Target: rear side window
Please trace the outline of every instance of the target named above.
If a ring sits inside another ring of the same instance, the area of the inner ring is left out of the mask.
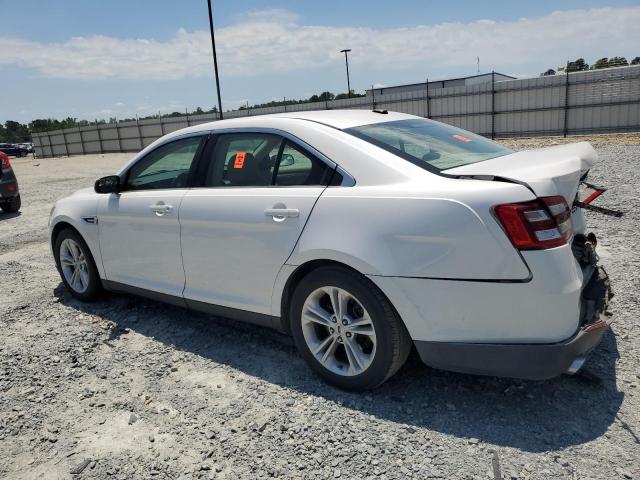
[[[212,187],[239,186],[268,186],[272,184],[274,170],[282,140],[280,136],[269,134],[257,133],[221,134],[216,140],[212,155],[209,161],[206,176],[205,186]]]
[[[278,166],[275,185],[283,186],[306,185],[327,185],[329,182],[334,169],[323,162],[307,153],[291,142],[287,140],[285,143]]]
[[[453,127],[426,119],[411,119],[366,125],[347,129],[346,132],[378,146],[427,170],[438,171],[478,162],[510,154],[511,150],[481,136]]]
[[[219,135],[209,156],[203,187],[227,187],[240,186],[247,187],[328,185],[335,169],[305,151],[300,147],[278,135],[263,133],[232,133]]]

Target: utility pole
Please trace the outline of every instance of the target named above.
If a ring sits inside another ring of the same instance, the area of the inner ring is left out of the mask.
[[[348,88],[348,98],[351,98],[350,80],[349,76],[348,59],[348,52],[352,51],[350,49],[345,49],[340,52],[345,54],[345,59],[346,69]]]
[[[211,0],[207,0],[208,6],[209,23],[210,27],[210,33],[212,46],[214,66],[217,94],[219,114],[220,121],[223,119],[223,115],[221,102],[220,85],[218,71],[216,50],[215,43],[213,22]]]

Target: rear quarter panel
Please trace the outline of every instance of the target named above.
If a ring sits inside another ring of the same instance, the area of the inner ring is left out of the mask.
[[[376,187],[331,187],[324,192],[318,201],[288,264],[299,265],[311,260],[324,258],[339,261],[351,266],[364,274],[389,276],[466,279],[523,280],[529,277],[529,270],[491,214],[491,207],[500,203],[531,200],[534,196],[521,185],[473,180],[453,180],[440,177],[442,186],[432,184],[427,187],[419,181]]]

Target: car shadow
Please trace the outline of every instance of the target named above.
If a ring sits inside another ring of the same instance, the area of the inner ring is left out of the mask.
[[[18,217],[21,215],[21,211],[9,213],[5,213],[1,211],[0,212],[0,221]]]
[[[571,377],[565,376],[541,382],[466,375],[436,370],[423,365],[414,352],[405,366],[390,380],[378,389],[363,394],[345,392],[322,383],[303,362],[288,337],[267,329],[195,312],[153,301],[125,295],[109,295],[103,300],[90,304],[84,304],[72,298],[61,284],[53,291],[63,304],[80,311],[100,316],[116,323],[109,340],[114,343],[128,329],[162,342],[175,348],[231,367],[247,374],[281,386],[326,399],[385,420],[404,425],[408,436],[418,427],[462,438],[477,439],[482,442],[534,452],[552,451],[588,442],[604,434],[615,420],[624,396],[617,388],[615,363],[619,355],[614,334],[610,330],[587,362],[581,374]]]

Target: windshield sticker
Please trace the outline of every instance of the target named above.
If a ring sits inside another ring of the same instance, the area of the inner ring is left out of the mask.
[[[459,134],[453,134],[452,137],[460,141],[467,143],[472,141],[472,139]]]
[[[246,155],[246,152],[237,152],[235,158],[233,168],[236,169],[241,169],[243,168]]]

